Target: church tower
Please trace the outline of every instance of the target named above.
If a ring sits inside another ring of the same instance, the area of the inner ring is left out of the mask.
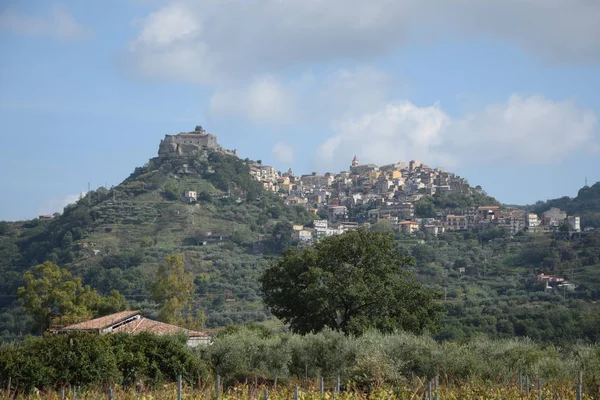
[[[355,155],[352,161],[352,167],[355,167],[359,165],[359,161],[356,155]]]

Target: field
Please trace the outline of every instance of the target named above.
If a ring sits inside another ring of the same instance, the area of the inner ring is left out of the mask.
[[[480,381],[468,382],[462,385],[440,385],[437,392],[432,384],[417,380],[404,386],[392,387],[384,386],[367,391],[350,388],[338,392],[334,387],[325,387],[322,394],[319,386],[311,382],[304,382],[298,389],[296,398],[296,386],[292,384],[280,387],[241,384],[220,393],[218,398],[223,400],[260,399],[302,399],[306,400],[329,399],[426,399],[446,399],[450,400],[491,399],[505,400],[510,399],[559,399],[563,400],[578,399],[598,399],[599,397],[583,393],[578,397],[578,386],[542,386],[541,394],[536,385],[530,385],[529,391],[524,384],[520,389],[518,384],[510,385],[498,385]],[[67,389],[42,393],[36,392],[29,395],[9,396],[7,392],[2,393],[2,399],[101,399],[126,400],[174,400],[179,398],[177,385],[172,384],[148,391],[125,389],[79,391]],[[183,387],[180,399],[215,399],[215,385],[197,388]],[[431,389],[431,398],[427,395]]]

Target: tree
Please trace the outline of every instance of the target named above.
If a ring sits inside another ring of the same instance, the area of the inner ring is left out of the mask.
[[[424,200],[420,200],[415,203],[415,216],[422,218],[434,218],[438,215],[434,204],[428,201]]]
[[[183,316],[184,312],[189,311],[191,300],[195,289],[192,274],[184,270],[184,254],[174,254],[167,256],[166,261],[159,266],[154,280],[151,286],[151,293],[152,297],[159,305],[159,319],[164,322],[175,324],[182,324],[186,322]]]
[[[97,294],[90,286],[83,286],[80,278],[74,277],[66,270],[48,261],[36,266],[33,270],[25,272],[24,276],[25,286],[18,288],[18,297],[22,299],[26,310],[31,314],[35,321],[37,330],[41,332],[49,326],[52,318],[59,317],[66,319],[82,319],[92,317],[98,298]]]
[[[371,228],[372,231],[381,232],[387,232],[389,233],[394,231],[391,221],[384,219],[380,219],[372,225]]]
[[[292,240],[293,228],[291,224],[287,222],[280,221],[276,223],[273,229],[272,236],[270,243],[271,250],[277,253],[282,251],[292,245]]]
[[[416,332],[436,329],[438,324],[437,314],[440,308],[433,300],[440,295],[421,287],[403,267],[416,264],[413,258],[400,256],[395,250],[395,243],[392,234],[381,232],[370,232],[361,229],[344,234],[327,238],[312,247],[302,250],[292,248],[285,251],[281,259],[267,268],[260,279],[265,302],[275,316],[290,324],[291,330],[298,333],[317,332],[327,327],[349,334],[361,334],[371,327],[387,333],[401,329]]]

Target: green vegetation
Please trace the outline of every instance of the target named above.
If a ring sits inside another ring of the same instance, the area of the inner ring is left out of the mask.
[[[25,286],[18,289],[18,295],[23,301],[24,308],[33,318],[35,323],[34,328],[36,332],[41,333],[50,326],[53,320],[60,319],[60,323],[63,324],[84,319],[89,319],[95,316],[117,312],[125,309],[126,305],[125,299],[118,291],[114,290],[106,297],[99,296],[90,286],[83,286],[80,278],[72,276],[70,272],[47,261],[24,274]]]
[[[195,327],[215,328],[252,321],[274,328],[283,327],[262,302],[263,289],[259,280],[265,270],[288,264],[302,271],[303,257],[316,257],[318,246],[305,251],[290,250],[280,263],[276,258],[287,248],[296,246],[291,237],[293,223],[308,225],[315,216],[300,207],[285,206],[277,194],[267,192],[249,176],[248,161],[216,152],[194,157],[154,158],[115,188],[100,188],[91,192],[52,220],[36,220],[14,223],[0,222],[0,294],[0,340],[8,340],[43,329],[51,316],[97,316],[124,307],[123,295],[130,307],[140,309],[148,316]],[[479,231],[443,234],[437,237],[425,233],[409,236],[397,233],[395,243],[387,241],[401,257],[414,257],[417,265],[401,262],[427,294],[433,291],[443,294],[434,302],[441,308],[439,329],[434,336],[437,340],[466,340],[482,333],[493,338],[527,337],[561,346],[577,340],[600,341],[600,232],[508,235],[498,228]],[[367,285],[379,283],[374,279],[362,280],[359,267],[339,292],[343,297],[330,296],[324,287],[315,292],[315,298],[328,300],[310,308],[324,312],[310,324],[298,323],[297,332],[307,332],[327,326],[356,334],[371,326],[387,331],[396,328],[389,315],[382,316],[370,310],[375,322],[367,322],[360,313],[345,319],[339,300],[366,301],[377,294],[385,309],[400,310],[383,290],[363,291]],[[26,272],[47,261],[65,269],[78,284],[66,291],[72,294],[42,308],[51,309],[51,314],[36,313],[26,295],[17,298],[18,287],[27,288]],[[415,204],[416,215],[427,216],[471,206],[498,204],[480,188],[465,187],[452,193],[427,196]],[[598,212],[599,184],[582,189],[576,199],[538,204],[540,213],[544,207],[560,206],[572,214],[582,212],[582,225],[594,226],[593,217]],[[156,276],[193,277],[193,286],[183,278],[186,290],[175,289],[158,294]],[[546,289],[535,277],[541,272],[564,278],[575,285],[574,290]],[[365,221],[376,204],[367,204],[348,210],[353,219]],[[325,262],[318,265],[323,279],[348,278]],[[167,268],[166,258],[173,254],[183,254],[183,268]],[[352,252],[333,248],[326,250],[337,257],[348,257],[347,265],[355,265]],[[373,232],[390,232],[389,222],[373,223]],[[404,328],[415,309],[411,304],[399,324]],[[197,201],[183,200],[183,193],[190,190],[197,192]],[[88,291],[98,294],[94,304],[85,301]],[[287,316],[274,310],[274,314],[291,323],[293,314]],[[286,275],[279,275],[272,283],[283,284]],[[419,323],[416,330],[432,327]],[[289,304],[302,310],[305,304]]]
[[[480,337],[468,341],[438,343],[428,336],[405,333],[386,334],[370,331],[359,337],[345,335],[341,332],[326,330],[316,334],[299,335],[287,333],[273,334],[256,329],[240,328],[216,338],[213,345],[194,349],[186,348],[184,337],[159,337],[147,334],[133,335],[60,335],[41,338],[31,338],[20,344],[5,344],[0,346],[0,384],[6,388],[10,377],[13,389],[27,394],[34,387],[40,389],[67,387],[102,388],[118,384],[125,388],[155,388],[167,382],[173,382],[180,373],[186,385],[214,387],[214,375],[220,374],[225,389],[240,383],[266,383],[273,386],[276,379],[282,387],[294,382],[324,378],[328,388],[340,377],[343,389],[354,388],[362,392],[376,391],[385,388],[392,390],[421,387],[436,375],[448,390],[454,386],[516,386],[517,374],[527,375],[532,383],[540,377],[546,387],[572,387],[577,378],[579,371],[583,371],[583,384],[587,391],[596,393],[600,380],[600,346],[573,344],[564,348],[544,346],[527,339],[492,340]]]
[[[282,258],[267,269],[261,279],[265,305],[270,306],[272,313],[289,325],[291,330],[298,333],[318,332],[326,327],[349,334],[361,334],[372,327],[386,333],[398,329],[417,332],[437,329],[437,312],[440,308],[432,301],[437,297],[436,293],[422,288],[403,268],[415,264],[413,257],[399,256],[395,251],[395,243],[392,234],[359,229],[345,234],[324,239],[312,247],[302,250],[292,248],[285,251]]]
[[[191,300],[194,292],[194,284],[192,274],[184,271],[184,254],[168,255],[165,262],[160,264],[150,290],[153,300],[158,304],[158,315],[160,320],[167,323],[181,325],[185,323],[183,313],[190,311]]]
[[[0,284],[0,291],[8,296],[0,297],[0,339],[9,339],[31,331],[37,323],[32,319],[23,317],[23,302],[16,297],[18,287],[26,285],[22,276],[29,269],[45,261],[58,264],[103,296],[109,296],[114,289],[125,296],[130,306],[142,309],[149,316],[157,318],[159,311],[150,291],[156,272],[169,254],[183,254],[185,258],[185,273],[193,275],[195,290],[190,297],[188,325],[213,327],[267,319],[268,315],[258,296],[258,276],[268,263],[263,254],[276,254],[291,244],[291,223],[309,224],[314,217],[302,208],[285,206],[277,195],[263,190],[261,185],[250,177],[247,162],[225,154],[208,152],[204,157],[153,158],[144,167],[138,168],[121,184],[111,189],[99,188],[65,209],[63,214],[50,220],[36,220],[14,223],[0,222],[0,272],[4,278]],[[198,192],[198,201],[186,204],[182,198],[184,192],[189,190]]]
[[[581,227],[591,227],[600,228],[600,181],[591,186],[586,186],[579,190],[578,194],[574,199],[567,196],[561,198],[549,200],[545,202],[540,201],[529,207],[535,212],[539,214],[553,207],[559,208],[565,211],[570,215],[576,215],[581,217]]]
[[[414,271],[418,279],[423,285],[434,288],[443,293],[445,310],[442,314],[442,327],[435,337],[441,340],[454,340],[468,338],[481,332],[494,338],[529,337],[536,340],[563,345],[577,339],[584,339],[593,342],[600,340],[600,253],[600,231],[592,231],[569,237],[559,234],[531,234],[519,235],[512,238],[500,232],[483,231],[479,232],[446,233],[436,238],[423,237],[423,243],[401,244],[400,251],[416,258],[418,267]],[[577,287],[572,291],[558,288],[546,289],[544,284],[537,281],[536,275],[541,273],[549,274],[565,279]]]
[[[86,388],[97,387],[104,388],[116,384],[145,387],[156,387],[162,383],[174,381],[180,373],[189,383],[206,377],[209,371],[205,363],[197,357],[185,346],[186,337],[155,336],[151,334],[141,333],[137,335],[125,334],[102,335],[86,334],[55,335],[44,337],[30,337],[21,343],[0,345],[0,379],[7,388],[9,378],[13,388],[22,393],[29,393],[32,389],[55,388],[70,385]]]

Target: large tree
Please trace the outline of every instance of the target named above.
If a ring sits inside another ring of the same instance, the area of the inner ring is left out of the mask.
[[[26,284],[18,289],[18,296],[23,302],[25,309],[32,315],[36,324],[35,329],[40,332],[46,329],[55,318],[60,318],[62,323],[68,323],[115,312],[120,311],[126,308],[126,302],[123,296],[114,289],[108,297],[101,297],[96,291],[89,286],[84,286],[80,278],[72,275],[69,271],[47,261],[26,272],[23,277]]]
[[[439,295],[435,292],[425,289],[413,279],[405,267],[416,263],[413,258],[398,255],[392,233],[370,232],[360,229],[342,235],[326,238],[312,247],[302,250],[292,248],[285,251],[281,259],[267,268],[261,279],[264,300],[274,315],[290,325],[291,330],[298,333],[306,333],[319,331],[326,327],[349,334],[361,334],[371,327],[388,333],[398,329],[416,332],[437,329],[439,307],[434,301]]]
[[[168,255],[165,261],[159,267],[151,287],[151,294],[153,298],[159,305],[159,319],[165,323],[181,324],[185,323],[184,313],[189,312],[192,298],[195,288],[192,274],[185,271],[184,266],[185,262],[183,254]]]

